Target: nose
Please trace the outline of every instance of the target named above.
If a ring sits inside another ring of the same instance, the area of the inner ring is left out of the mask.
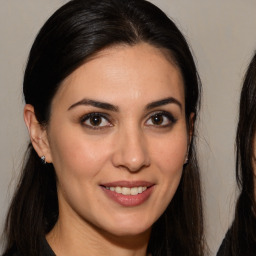
[[[137,172],[150,165],[150,159],[148,151],[148,147],[145,138],[141,132],[140,134],[139,130],[128,131],[122,132],[120,131],[117,139],[116,139],[114,151],[112,160],[115,167],[120,168],[126,169],[131,172]]]

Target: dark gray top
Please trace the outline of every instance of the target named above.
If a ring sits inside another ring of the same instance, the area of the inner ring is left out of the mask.
[[[42,249],[42,250],[40,254],[37,255],[46,256],[56,256],[55,254],[49,245],[46,239],[44,237],[42,240],[42,245],[41,243]],[[22,255],[17,249],[13,248],[14,249],[9,252],[9,253],[2,255],[5,256],[29,256],[27,255]]]

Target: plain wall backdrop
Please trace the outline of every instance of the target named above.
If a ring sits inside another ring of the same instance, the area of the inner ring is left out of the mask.
[[[203,86],[203,96],[198,135],[199,153],[203,185],[203,192],[205,203],[206,234],[211,254],[215,255],[221,241],[233,218],[234,205],[237,193],[235,182],[235,175],[234,144],[237,121],[239,97],[243,76],[252,55],[256,47],[256,0],[208,0],[151,0],[171,17],[186,37],[191,47],[197,63]],[[23,110],[22,85],[23,75],[29,50],[38,31],[49,16],[60,6],[67,2],[63,0],[0,0],[1,5],[0,12],[0,145],[0,161],[1,165],[0,178],[0,231],[2,231],[3,224],[9,202],[19,173],[22,160],[28,140],[28,136],[23,120]]]

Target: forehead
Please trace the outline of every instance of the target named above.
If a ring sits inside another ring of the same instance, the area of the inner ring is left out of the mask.
[[[175,97],[184,105],[184,86],[182,77],[178,68],[171,59],[170,55],[167,56],[167,52],[144,43],[141,43],[134,46],[120,45],[105,49],[101,51],[91,59],[87,61],[77,69],[63,81],[53,101],[55,103],[65,98],[66,104],[71,104],[75,101],[80,100],[84,97],[89,98],[96,98],[103,101],[109,101],[114,104],[120,105],[125,101],[130,101],[134,103],[138,101],[146,104],[151,101],[157,100],[160,98]]]

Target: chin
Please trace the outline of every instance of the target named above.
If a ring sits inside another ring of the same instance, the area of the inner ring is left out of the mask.
[[[119,224],[114,226],[116,227],[113,227],[109,229],[110,233],[111,233],[116,236],[122,237],[133,236],[137,236],[146,233],[150,231],[153,224],[154,223],[142,223],[142,222],[137,220],[136,222],[128,221],[130,222],[125,221],[121,221],[115,222]]]
[[[114,237],[119,240],[120,239],[134,239],[136,236],[137,238],[142,237],[149,236],[148,234],[150,233],[151,229],[151,227],[147,229],[138,229],[130,228],[130,230],[125,230],[119,229],[111,230],[108,232],[106,233],[110,234],[110,237]]]

